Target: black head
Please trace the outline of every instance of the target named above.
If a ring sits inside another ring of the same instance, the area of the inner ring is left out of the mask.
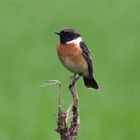
[[[78,33],[73,29],[64,29],[59,32],[56,32],[54,33],[60,36],[60,42],[64,44],[68,43],[67,42],[77,38],[80,37],[80,34]]]

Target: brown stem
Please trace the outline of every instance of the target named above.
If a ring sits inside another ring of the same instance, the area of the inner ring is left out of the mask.
[[[74,80],[73,80],[69,87],[71,94],[73,98],[73,102],[72,111],[73,115],[72,120],[70,127],[67,126],[66,118],[70,115],[66,112],[63,112],[61,108],[59,108],[58,114],[57,127],[56,131],[60,134],[61,140],[71,140],[78,134],[78,130],[80,123],[79,111],[78,107],[79,109],[78,102],[78,95],[76,89],[76,82],[78,79]]]

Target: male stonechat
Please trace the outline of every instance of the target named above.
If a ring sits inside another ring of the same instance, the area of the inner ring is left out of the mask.
[[[89,50],[83,41],[80,34],[73,29],[64,29],[59,32],[55,32],[60,38],[60,43],[57,48],[57,53],[59,58],[62,63],[67,69],[73,73],[74,73],[74,79],[77,73],[79,76],[77,79],[82,76],[84,81],[85,86],[88,88],[100,89],[96,81],[93,76],[93,70],[92,59],[90,55],[90,51]]]

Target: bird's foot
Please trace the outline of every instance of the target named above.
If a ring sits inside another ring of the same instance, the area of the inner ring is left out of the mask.
[[[73,76],[70,76],[70,80],[73,80],[75,78],[76,74],[75,72]]]
[[[78,77],[74,77],[77,75],[75,74],[73,78],[71,84],[70,82],[69,88],[71,88],[78,80],[81,76],[80,74]]]

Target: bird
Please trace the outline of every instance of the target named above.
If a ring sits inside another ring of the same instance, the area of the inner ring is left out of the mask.
[[[64,66],[67,69],[73,73],[74,73],[73,79],[74,77],[77,81],[80,77],[83,77],[84,83],[87,88],[92,88],[97,90],[99,89],[99,85],[98,84],[93,76],[93,66],[92,59],[90,55],[90,52],[88,48],[84,42],[81,36],[75,29],[70,28],[66,28],[59,31],[54,33],[57,34],[59,36],[60,42],[57,46],[57,54],[61,62]],[[77,74],[79,75],[77,76],[79,77],[75,78]]]

